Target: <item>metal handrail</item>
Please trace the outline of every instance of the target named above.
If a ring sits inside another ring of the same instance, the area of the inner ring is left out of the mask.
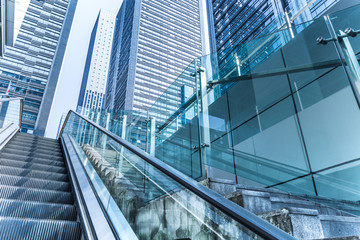
[[[20,104],[19,121],[19,128],[21,128],[22,120],[23,111],[24,103],[24,98],[17,97],[15,98],[0,98],[0,102],[8,102],[13,101],[20,100]],[[0,96],[9,96],[5,94],[4,94],[0,94]]]
[[[76,112],[70,110],[67,115],[59,135],[59,139],[62,135],[65,127],[69,118],[72,113],[87,122],[112,139],[139,157],[165,174],[198,196],[222,211],[258,235],[266,239],[295,239],[295,238],[283,231],[236,204],[216,193],[191,178],[187,176],[158,159],[150,155],[116,135],[107,130],[99,125]]]

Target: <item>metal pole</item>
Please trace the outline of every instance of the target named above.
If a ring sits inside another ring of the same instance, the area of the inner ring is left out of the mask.
[[[150,145],[149,154],[153,156],[155,156],[155,139],[156,141],[155,135],[156,123],[156,119],[153,117],[151,117],[150,120]]]
[[[205,178],[213,177],[212,176],[212,174],[211,167],[207,165],[206,158],[206,148],[210,147],[210,135],[209,116],[208,107],[207,88],[206,73],[205,68],[201,67],[198,69],[200,88],[200,113],[199,117],[200,135],[200,148],[201,158],[203,162],[204,166],[205,174]]]
[[[122,122],[121,134],[120,137],[125,140],[126,139],[126,135],[127,119],[127,115],[123,115],[122,118],[123,121]],[[120,153],[118,167],[119,172],[123,171],[122,170],[122,164],[123,160],[124,148],[122,145],[120,149]]]
[[[338,53],[341,61],[345,70],[345,72],[349,80],[350,84],[352,90],[356,100],[359,107],[360,109],[360,94],[358,85],[360,80],[359,75],[358,65],[357,60],[355,63],[353,59],[356,59],[356,56],[355,56],[350,43],[349,42],[345,43],[343,42],[347,40],[344,36],[339,37],[336,32],[328,15],[327,14],[324,18],[327,25],[329,31],[331,35],[334,40],[335,46]]]
[[[94,134],[92,145],[92,147],[96,147],[95,146],[97,135],[97,128],[94,128],[94,132],[93,136]],[[100,118],[100,112],[97,112],[96,117],[96,124],[99,124]]]
[[[287,11],[284,11],[286,23],[291,37],[293,39],[295,37],[294,34],[292,27],[292,23],[290,19]]]

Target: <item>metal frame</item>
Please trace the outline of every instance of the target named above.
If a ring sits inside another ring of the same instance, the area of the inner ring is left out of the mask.
[[[173,179],[198,196],[222,211],[258,235],[266,239],[296,239],[283,231],[236,204],[216,193],[189,177],[154,157],[146,153],[139,148],[133,145],[116,135],[108,131],[94,122],[79,114],[71,110],[68,113],[63,126],[59,135],[61,137],[70,115],[73,114],[87,122],[112,139],[162,172]]]

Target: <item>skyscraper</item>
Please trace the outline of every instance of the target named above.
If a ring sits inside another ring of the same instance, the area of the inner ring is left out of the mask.
[[[105,94],[111,51],[116,15],[108,11],[102,9],[100,11],[92,32],[86,61],[81,88],[78,102],[78,106],[81,110],[81,113],[86,115],[90,109],[101,109],[103,106],[104,94]]]
[[[1,13],[0,16],[1,20],[0,35],[0,56],[4,56],[3,55],[5,49],[5,45],[9,46],[13,46],[15,40],[17,36],[27,8],[31,0],[0,0],[0,9]]]
[[[199,0],[179,0],[175,1],[159,0],[145,0],[141,1],[129,0],[124,0],[121,8],[117,16],[108,82],[106,94],[106,109],[147,110],[180,74],[191,61],[202,54],[202,48],[200,18]]]
[[[32,133],[36,127],[35,133],[42,136],[44,133],[58,78],[76,6],[78,0],[55,0],[43,1],[31,0],[18,33],[14,46],[7,47],[3,58],[0,59],[0,92],[5,93],[8,89],[10,95],[24,98],[24,105],[22,131]]]
[[[261,34],[265,34],[273,32],[277,30],[286,23],[285,15],[294,15],[302,11],[300,18],[302,22],[311,20],[321,15],[339,0],[264,0],[227,0],[223,1],[217,0],[207,1],[208,6],[210,39],[212,51],[219,51],[242,44],[257,37]],[[301,9],[308,5],[309,7],[305,9]]]

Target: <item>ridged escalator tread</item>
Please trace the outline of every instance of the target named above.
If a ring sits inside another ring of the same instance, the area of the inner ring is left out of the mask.
[[[27,134],[17,133],[0,152],[0,239],[10,240],[11,239],[52,239],[81,239],[81,227],[77,219],[78,218],[63,156],[59,141],[52,139],[48,139]]]
[[[1,166],[0,164],[0,174],[12,175],[16,176],[20,176],[34,178],[43,179],[47,179],[57,181],[63,181],[67,182],[68,178],[66,174],[65,174],[50,172],[36,170],[19,168],[15,167],[7,166]]]
[[[69,192],[70,191],[70,187],[69,183],[65,182],[49,180],[38,179],[26,177],[16,176],[1,174],[0,175],[0,183],[4,185],[15,186],[19,186],[23,187],[32,188],[45,189],[50,190],[65,191]]]
[[[56,166],[45,164],[29,162],[20,161],[7,159],[1,159],[0,157],[0,165],[5,166],[15,167],[20,168],[36,170],[50,172],[58,173],[62,173],[66,174],[66,168],[64,167]]]
[[[59,166],[63,167],[65,165],[62,159],[58,160],[50,160],[47,158],[33,157],[29,156],[25,156],[9,153],[0,152],[0,158],[2,159],[6,159],[22,161],[27,162],[38,163],[42,164]]]
[[[63,220],[76,221],[76,211],[74,205],[67,204],[51,203],[46,203],[30,201],[26,201],[9,199],[4,199],[0,198],[0,216],[4,217],[25,218],[44,219]]]
[[[0,240],[18,240],[16,239],[26,240],[76,240],[81,238],[81,230],[79,222],[71,221],[48,220],[16,218],[0,217]]]
[[[0,185],[0,194],[1,198],[27,201],[46,202],[56,203],[73,204],[74,202],[73,196],[70,192],[66,192],[50,190],[39,189],[31,188],[20,187],[14,186]]]

